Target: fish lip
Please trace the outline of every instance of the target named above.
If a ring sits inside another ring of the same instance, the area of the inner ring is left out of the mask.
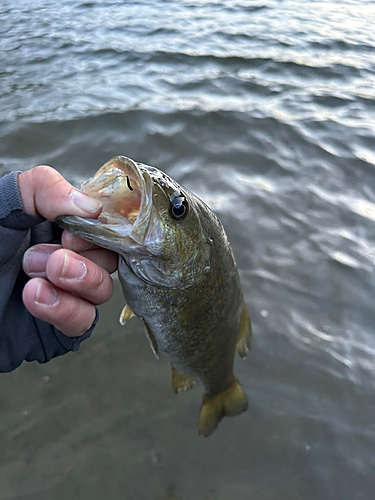
[[[128,246],[137,246],[142,245],[147,235],[147,231],[150,220],[152,201],[152,184],[150,176],[142,166],[126,156],[121,155],[113,158],[104,164],[101,168],[105,167],[110,168],[113,163],[126,174],[136,178],[141,192],[141,201],[138,214],[129,231],[121,232],[124,227],[120,224],[107,224],[99,219],[87,218],[76,216],[61,216],[56,219],[56,222],[65,229],[91,242],[107,248],[115,250],[119,253]],[[83,191],[85,185],[90,181],[88,180],[82,184]],[[91,233],[94,229],[95,234]],[[108,244],[105,242],[108,238]]]
[[[141,202],[138,214],[136,219],[133,224],[133,228],[131,232],[136,229],[139,224],[145,217],[149,215],[150,209],[150,202],[152,199],[152,188],[150,182],[146,182],[149,178],[148,174],[140,168],[139,164],[138,164],[133,160],[125,156],[121,155],[113,158],[111,161],[119,161],[124,166],[123,171],[126,173],[134,173],[138,180],[141,190]]]

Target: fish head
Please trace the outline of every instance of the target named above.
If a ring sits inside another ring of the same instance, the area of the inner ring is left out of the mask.
[[[181,186],[159,169],[136,162],[124,156],[118,156],[105,163],[92,178],[84,182],[80,188],[83,192],[101,201],[103,207],[98,219],[90,219],[73,216],[60,216],[56,222],[74,234],[100,246],[118,252],[125,265],[129,267],[138,278],[150,284],[171,287],[181,287],[199,279],[210,269],[212,240],[202,224],[202,216],[209,210],[202,201],[187,189]]]

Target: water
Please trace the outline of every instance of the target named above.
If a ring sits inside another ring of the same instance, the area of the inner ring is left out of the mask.
[[[375,494],[374,228],[375,214],[375,4],[370,1],[275,0],[210,2],[153,0],[136,2],[24,1],[19,3],[2,0],[0,7],[0,174],[47,162],[77,185],[113,155],[123,154],[163,169],[205,199],[219,215],[233,245],[254,330],[254,348],[246,361],[236,360],[236,371],[249,396],[249,412],[235,419],[226,419],[209,439],[198,438],[195,427],[202,389],[198,388],[176,397],[170,388],[170,369],[167,360],[155,361],[137,319],[121,329],[116,320],[123,304],[117,281],[115,297],[101,308],[101,321],[92,338],[76,353],[54,360],[47,365],[27,364],[0,378],[0,499],[93,499],[302,500],[370,500]]]

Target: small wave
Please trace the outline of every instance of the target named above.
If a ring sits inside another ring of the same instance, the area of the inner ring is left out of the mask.
[[[369,53],[373,54],[375,49],[375,44],[371,44],[351,42],[344,40],[330,40],[328,38],[321,42],[319,41],[310,41],[308,45],[312,48],[322,50],[328,51],[349,52],[353,52],[357,53],[360,52],[365,53]]]
[[[220,2],[201,2],[197,3],[190,1],[189,3],[185,3],[185,8],[190,9],[196,9],[203,10],[211,12],[219,11],[220,12],[236,12],[238,11],[244,13],[255,13],[269,8],[269,6],[264,4],[260,5],[249,5],[242,3],[237,3],[232,4]]]
[[[175,35],[179,33],[180,32],[176,29],[168,28],[164,27],[160,27],[158,28],[148,32],[147,35],[148,36],[171,35]]]
[[[319,105],[323,106],[327,108],[335,109],[352,104],[356,100],[355,96],[351,95],[346,95],[348,96],[342,95],[340,96],[333,92],[329,93],[323,94],[312,93],[310,94],[311,98],[311,101]]]
[[[375,221],[375,204],[367,200],[346,195],[341,193],[337,193],[329,192],[320,187],[316,186],[309,186],[311,191],[322,199],[334,205],[340,205],[344,206],[348,208],[352,211],[364,217]]]

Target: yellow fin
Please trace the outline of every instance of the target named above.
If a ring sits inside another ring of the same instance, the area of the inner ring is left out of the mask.
[[[120,314],[119,321],[121,325],[125,325],[125,324],[131,317],[135,316],[135,315],[128,305],[126,304],[123,308]]]
[[[190,389],[195,385],[196,381],[195,377],[191,376],[189,376],[179,373],[172,365],[172,387],[175,393],[177,394],[180,392],[185,391]]]
[[[198,434],[207,437],[216,429],[223,416],[235,416],[246,410],[248,406],[248,402],[247,397],[237,379],[235,379],[234,383],[227,389],[212,397],[208,396],[203,399],[198,424]]]
[[[241,314],[239,332],[236,344],[236,349],[239,354],[242,358],[246,358],[247,351],[251,348],[251,340],[252,332],[250,319],[246,307],[245,302],[243,302],[243,306]]]
[[[145,333],[150,345],[152,351],[156,358],[157,359],[159,360],[159,349],[155,338],[149,326],[144,319],[141,318],[144,328]]]

